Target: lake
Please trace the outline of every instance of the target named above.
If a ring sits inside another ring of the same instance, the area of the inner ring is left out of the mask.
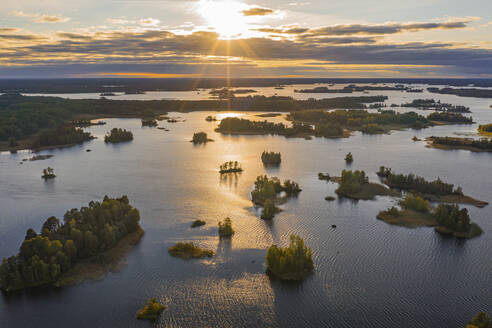
[[[29,227],[38,231],[46,218],[53,215],[61,218],[66,210],[87,205],[90,200],[101,200],[106,194],[112,196],[128,195],[131,204],[140,210],[145,236],[126,259],[121,271],[108,274],[104,280],[58,289],[49,288],[12,295],[0,294],[0,327],[150,327],[149,323],[135,320],[136,311],[152,296],[169,307],[154,326],[159,327],[424,327],[463,327],[479,311],[492,312],[492,224],[490,206],[482,209],[467,205],[472,220],[480,225],[484,232],[480,237],[466,241],[443,237],[430,228],[411,229],[389,225],[375,218],[379,211],[397,204],[398,199],[379,196],[375,201],[323,200],[328,195],[335,196],[336,185],[318,180],[318,171],[338,175],[345,168],[366,170],[371,181],[378,182],[376,172],[381,164],[401,173],[415,173],[430,179],[441,177],[444,181],[462,186],[465,194],[492,203],[492,153],[477,153],[426,148],[424,142],[413,142],[410,138],[474,133],[479,124],[492,122],[491,100],[422,93],[404,93],[397,91],[371,91],[369,95],[380,94],[389,96],[388,104],[408,102],[420,98],[432,98],[458,105],[468,105],[477,124],[434,127],[418,131],[412,130],[397,131],[387,135],[363,135],[359,133],[344,139],[288,139],[281,136],[227,136],[213,132],[218,122],[205,122],[206,115],[221,117],[236,115],[252,118],[258,113],[229,114],[212,112],[170,113],[170,117],[178,117],[179,123],[158,122],[171,131],[142,127],[139,119],[107,119],[107,125],[87,128],[97,139],[74,147],[40,152],[55,155],[48,160],[18,163],[32,155],[26,152],[0,154],[0,257],[15,254]],[[313,251],[316,272],[299,284],[288,284],[269,279],[265,274],[265,252],[271,244],[287,245],[290,234],[298,234]],[[260,173],[298,182],[303,190],[298,198],[289,200],[271,222],[261,220],[249,197],[254,181]],[[217,253],[212,259],[186,261],[169,256],[167,248],[178,241],[192,241]],[[132,142],[113,145],[104,144],[103,135],[113,127],[129,128],[135,136]],[[236,233],[230,241],[218,240],[217,222],[231,216]],[[282,152],[282,162],[279,168],[265,168],[259,157],[264,150]],[[244,169],[243,174],[220,177],[218,171],[219,164],[238,160]],[[193,132],[204,131],[215,141],[198,147],[190,142]],[[48,166],[55,168],[56,179],[44,182],[40,171]],[[343,158],[348,151],[354,154],[354,163],[348,167]],[[189,228],[196,218],[208,223],[200,228]],[[282,116],[267,120],[282,121]],[[316,94],[321,98],[335,96]]]

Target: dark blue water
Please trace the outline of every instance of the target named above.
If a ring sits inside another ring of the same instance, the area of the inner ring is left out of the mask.
[[[429,228],[411,229],[389,225],[374,218],[378,212],[398,203],[396,198],[381,197],[374,201],[325,201],[323,197],[335,194],[336,185],[317,180],[318,171],[339,174],[346,166],[343,156],[350,151],[356,159],[350,168],[366,170],[372,181],[378,181],[375,173],[380,165],[391,167],[397,172],[413,172],[430,179],[440,176],[443,180],[462,186],[466,194],[492,203],[492,154],[463,151],[448,151],[426,148],[424,142],[412,142],[410,138],[473,132],[477,126],[445,126],[416,131],[400,131],[387,135],[371,136],[356,134],[350,138],[333,140],[320,138],[308,140],[268,136],[223,136],[212,131],[216,125],[203,119],[213,113],[171,114],[187,121],[173,124],[161,122],[170,132],[140,126],[140,121],[135,119],[110,119],[107,125],[88,128],[99,139],[71,148],[42,152],[55,157],[44,161],[19,163],[28,153],[0,154],[0,257],[16,253],[28,227],[38,230],[46,218],[52,215],[61,217],[67,209],[84,206],[91,200],[101,200],[105,194],[116,196],[127,194],[132,204],[140,209],[145,236],[127,258],[121,271],[107,275],[104,280],[58,289],[37,290],[17,295],[0,295],[0,327],[150,327],[149,323],[136,321],[135,312],[152,296],[169,306],[155,326],[162,327],[440,327],[462,327],[479,311],[492,312],[492,222],[490,206],[483,209],[468,206],[472,218],[485,232],[480,237],[466,241],[444,238]],[[270,280],[265,274],[264,258],[266,250],[273,242],[285,246],[291,233],[299,234],[313,250],[316,272],[300,284],[286,284]],[[283,211],[270,223],[261,220],[248,198],[256,176],[265,173],[297,181],[303,189],[299,197],[282,205]],[[177,241],[193,241],[218,253],[212,259],[187,261],[170,257],[166,249]],[[466,104],[472,108],[477,123],[492,122],[492,110],[486,100],[453,97],[451,102],[444,96],[443,101]],[[113,127],[132,129],[134,142],[116,145],[105,145],[101,137]],[[277,169],[265,169],[260,160],[262,150],[281,151],[283,164]],[[241,175],[219,178],[218,166],[228,160],[239,160],[245,170]],[[230,242],[218,240],[217,222],[230,215],[236,233]],[[206,131],[215,141],[203,146],[194,146],[190,142],[193,132]],[[40,177],[42,168],[53,166],[58,178],[45,182]],[[189,226],[194,219],[206,220],[207,225],[192,230]]]

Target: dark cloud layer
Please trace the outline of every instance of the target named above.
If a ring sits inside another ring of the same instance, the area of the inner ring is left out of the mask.
[[[0,73],[5,76],[16,71],[35,75],[47,71],[46,67],[51,67],[50,75],[74,74],[115,71],[126,72],[141,72],[150,69],[154,72],[181,74],[191,74],[203,71],[203,63],[211,64],[212,68],[206,68],[210,72],[223,72],[226,64],[230,65],[237,74],[251,73],[258,60],[273,62],[272,67],[263,69],[272,74],[296,74],[320,72],[332,65],[401,65],[410,70],[407,66],[436,66],[432,70],[448,74],[477,75],[492,75],[492,50],[459,46],[455,44],[434,42],[425,43],[419,42],[398,44],[382,43],[374,34],[405,29],[454,28],[449,25],[437,27],[433,24],[401,24],[396,27],[371,27],[372,33],[356,33],[363,29],[359,26],[331,27],[331,32],[317,33],[310,31],[307,35],[292,39],[251,38],[245,39],[221,40],[217,33],[201,31],[186,35],[177,34],[167,31],[150,30],[141,32],[102,32],[94,34],[60,33],[53,39],[38,39],[43,36],[12,33],[0,33],[0,40],[7,39],[13,42],[17,40],[20,44],[13,46],[0,46]],[[298,60],[315,62],[318,67],[305,67],[301,65],[289,67],[275,67],[275,63]],[[241,58],[241,60],[225,60],[229,56]],[[355,36],[345,36],[349,29]],[[369,34],[369,36],[358,36],[356,34]],[[368,31],[367,25],[363,30]]]

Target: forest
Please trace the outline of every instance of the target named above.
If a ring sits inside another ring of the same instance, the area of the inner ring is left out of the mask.
[[[254,189],[251,193],[253,203],[259,206],[263,206],[262,219],[272,219],[275,213],[276,213],[280,210],[275,207],[275,203],[278,199],[277,198],[280,193],[284,192],[287,198],[290,197],[297,197],[302,190],[296,182],[288,180],[286,180],[283,185],[277,177],[268,178],[268,176],[264,175],[262,176],[258,176],[256,180]]]
[[[471,124],[473,123],[473,119],[474,118],[465,116],[459,113],[445,112],[434,112],[430,114],[429,114],[427,118],[428,120],[432,121],[449,123],[458,124]]]
[[[262,163],[268,165],[279,165],[281,162],[281,153],[279,152],[277,153],[273,152],[263,151],[261,157]]]
[[[20,247],[18,254],[4,259],[0,267],[0,283],[3,290],[10,291],[54,283],[66,273],[80,260],[96,256],[114,247],[118,241],[128,235],[141,229],[139,224],[140,216],[139,211],[130,205],[128,198],[124,195],[120,198],[110,198],[106,195],[102,202],[91,201],[87,206],[80,209],[73,209],[66,212],[62,221],[55,217],[50,217],[45,221],[39,234],[32,228],[27,230],[25,238]]]
[[[35,134],[43,129],[54,128],[63,123],[68,123],[80,116],[100,117],[104,116],[113,117],[136,117],[145,118],[154,117],[158,114],[164,114],[168,111],[187,112],[205,110],[224,110],[273,111],[286,112],[316,108],[320,109],[341,108],[364,108],[366,103],[384,101],[384,96],[351,97],[343,97],[317,100],[313,99],[303,100],[296,100],[290,97],[273,97],[258,96],[236,97],[229,101],[223,100],[148,100],[144,101],[130,100],[90,99],[65,99],[56,97],[24,96],[16,93],[0,94],[0,141],[7,141],[10,137],[19,140]]]
[[[63,124],[55,128],[43,132],[32,142],[31,149],[35,149],[44,147],[61,146],[78,144],[93,139],[93,138],[89,132],[84,132],[81,128],[76,128],[71,125]]]

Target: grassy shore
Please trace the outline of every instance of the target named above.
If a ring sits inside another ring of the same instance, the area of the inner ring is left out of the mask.
[[[106,274],[110,272],[117,272],[121,267],[122,261],[139,242],[144,234],[144,230],[140,228],[136,231],[128,235],[119,241],[116,246],[105,252],[96,256],[77,262],[77,264],[62,276],[54,285],[58,287],[77,284],[82,282],[99,280],[103,279]]]
[[[419,212],[407,209],[403,209],[396,215],[392,214],[387,211],[382,211],[377,215],[377,219],[381,220],[389,224],[407,227],[412,228],[424,226],[431,227],[437,225],[437,221],[432,214]]]

